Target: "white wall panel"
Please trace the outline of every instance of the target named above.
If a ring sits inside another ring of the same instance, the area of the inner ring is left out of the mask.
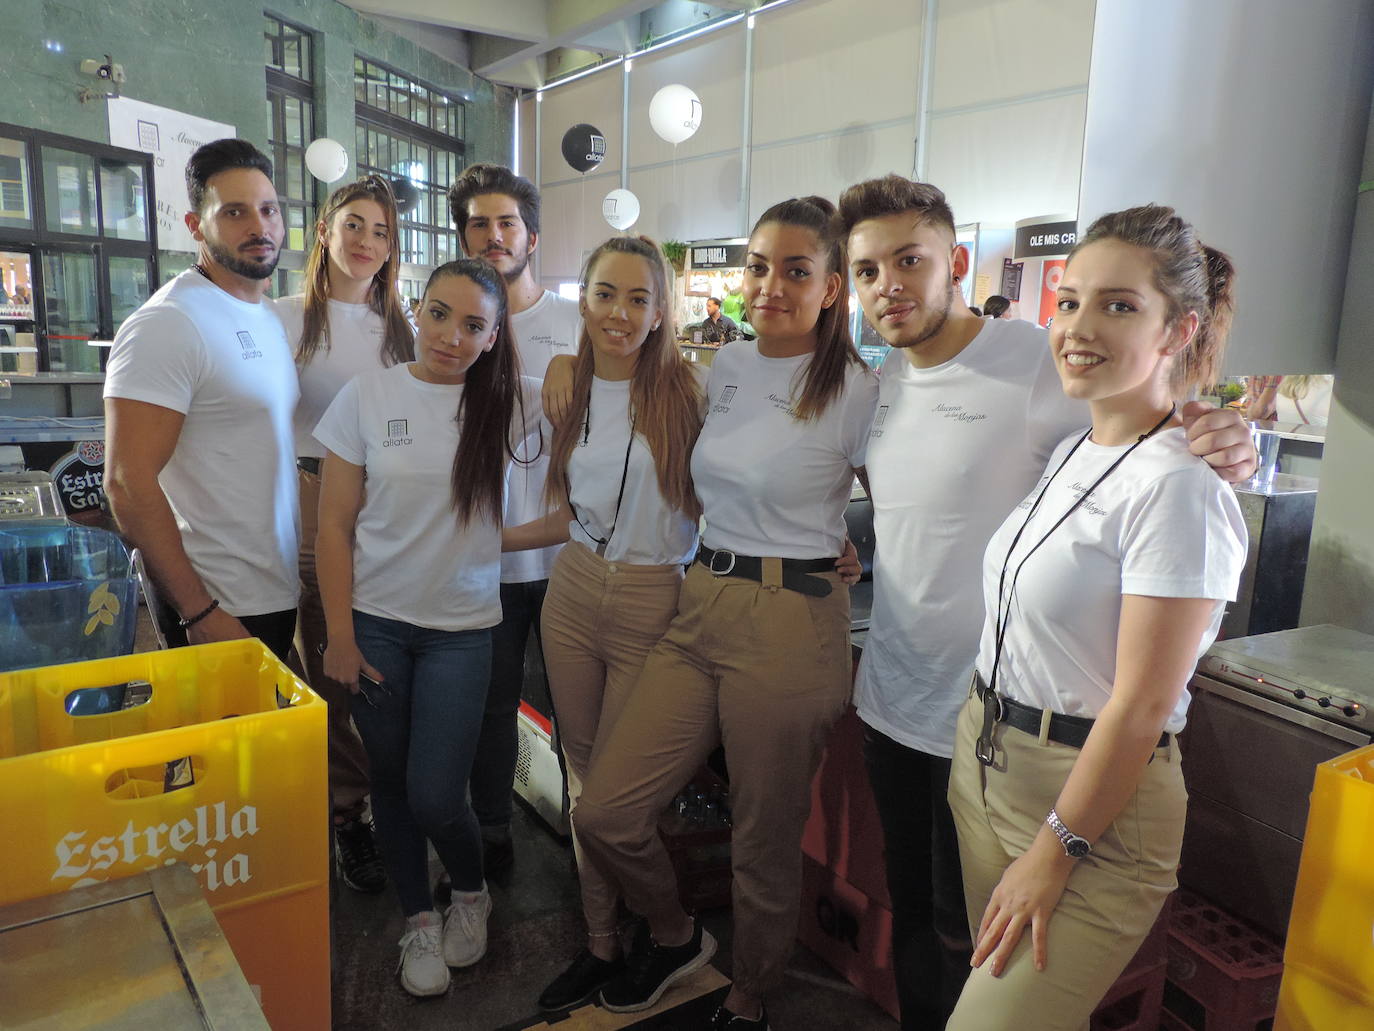
[[[1074,213],[1077,209],[1086,94],[1078,94],[931,119],[927,178],[945,192],[958,223],[1012,224],[1018,219],[1052,213]]]
[[[674,166],[661,166],[630,172],[630,188],[641,200],[641,218],[629,232],[648,235],[660,241],[667,239],[688,241],[743,235],[739,223],[739,191],[741,161],[737,152],[693,161],[680,161]]]
[[[576,280],[580,272],[583,256],[613,232],[603,219],[601,212],[602,200],[609,191],[620,186],[618,170],[588,175],[585,179],[554,186],[545,186],[542,192],[542,202],[539,273],[540,280],[547,287],[556,288],[557,283]]]

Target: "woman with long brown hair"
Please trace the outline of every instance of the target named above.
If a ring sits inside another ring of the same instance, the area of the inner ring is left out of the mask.
[[[323,447],[311,436],[316,423],[342,387],[357,374],[414,360],[414,333],[403,312],[397,286],[399,259],[396,205],[390,188],[383,178],[371,174],[333,191],[322,209],[306,267],[304,293],[280,299],[274,304],[295,353],[301,394],[294,421],[302,525],[299,566],[301,587],[297,646],[309,683],[328,702],[328,763],[335,850],[341,879],[354,890],[375,893],[384,889],[385,877],[365,813],[369,784],[365,751],[350,722],[349,693],[323,675],[321,653],[325,639],[325,624],[316,572],[315,543]]]
[[[400,968],[402,984],[413,995],[438,995],[449,987],[448,966],[469,967],[485,955],[491,901],[484,880],[480,831],[465,794],[484,709],[491,655],[491,628],[501,620],[499,586],[501,516],[507,464],[538,430],[539,406],[534,381],[522,381],[509,324],[504,280],[484,261],[462,260],[439,267],[427,283],[419,318],[418,361],[362,374],[344,386],[315,429],[315,437],[326,447],[317,547],[328,642],[323,672],[358,696],[353,715],[371,763],[373,808],[382,858],[407,917]],[[452,881],[452,900],[443,919],[434,909],[427,873],[426,839],[432,843]]]
[[[555,562],[541,616],[543,651],[566,767],[569,799],[575,806],[585,777],[638,678],[644,661],[675,615],[684,567],[696,552],[699,509],[688,465],[701,423],[702,382],[676,347],[666,264],[655,242],[641,237],[613,237],[595,250],[585,265],[580,289],[581,341],[573,366],[570,408],[553,434],[547,491],[551,515],[503,534],[507,551],[571,541]],[[618,891],[582,853],[575,821],[573,830],[588,944],[538,999],[542,1010],[565,1010],[592,997],[624,967],[617,931]]]
[[[654,650],[594,762],[573,815],[585,851],[650,925],[648,939],[600,994],[604,1006],[619,1013],[649,1008],[671,984],[707,963],[716,944],[680,906],[672,865],[657,835],[657,816],[719,742],[725,748],[733,819],[734,985],[711,1025],[735,1030],[767,1027],[762,996],[779,983],[795,937],[801,890],[800,837],[810,804],[810,786],[826,736],[850,697],[849,578],[835,570],[845,548],[844,515],[856,470],[861,467],[877,395],[877,382],[851,342],[843,241],[833,221],[834,206],[820,197],[805,197],[776,204],[762,215],[749,240],[744,290],[748,314],[759,339],[726,344],[710,366],[705,421],[692,456],[691,474],[706,519],[701,546],[682,587],[677,614]]]

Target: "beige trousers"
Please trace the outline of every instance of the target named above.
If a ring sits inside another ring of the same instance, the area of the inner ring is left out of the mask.
[[[316,573],[315,550],[321,477],[298,469],[301,522],[299,572],[301,587],[297,626],[296,650],[304,667],[305,676],[312,689],[326,701],[328,714],[327,729],[328,776],[332,812],[337,823],[362,816],[370,788],[367,755],[350,718],[351,694],[348,689],[324,676],[322,659],[317,647],[326,642],[326,626]]]
[[[1169,894],[1175,889],[1187,801],[1177,746],[1172,744],[1156,750],[1135,793],[1086,858],[1078,861],[1048,927],[1046,970],[1035,971],[1029,930],[1024,933],[1000,978],[991,976],[988,963],[971,973],[946,1031],[1087,1031],[1091,1014],[1150,932]],[[983,705],[974,697],[960,713],[949,794],[958,834],[969,922],[974,934],[1006,866],[1027,850],[1058,797],[1080,750],[1048,741],[1002,724],[994,730],[997,763],[986,768],[975,758],[974,747],[982,721]]]
[[[583,783],[640,676],[646,658],[663,635],[676,612],[683,574],[681,565],[636,565],[607,561],[576,541],[559,551],[542,608],[541,627],[543,654],[566,767],[569,799],[575,808],[582,793]],[[618,890],[583,853],[577,821],[573,820],[573,834],[584,913],[590,934],[605,935],[616,931]]]
[[[659,815],[719,741],[724,745],[729,775],[733,831],[734,981],[744,992],[761,995],[779,983],[794,943],[799,914],[802,861],[799,841],[810,809],[810,785],[828,734],[852,693],[848,590],[833,573],[824,575],[834,588],[827,598],[813,598],[781,587],[781,562],[765,558],[762,584],[740,578],[720,577],[693,563],[684,583],[677,616],[647,660],[640,679],[592,767],[574,816],[586,853],[622,891],[629,906],[652,921],[677,919],[681,913],[672,864],[656,832]]]

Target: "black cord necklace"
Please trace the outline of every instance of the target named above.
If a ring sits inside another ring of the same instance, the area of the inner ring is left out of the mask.
[[[1174,403],[1168,413],[1148,431],[1144,433],[1101,474],[1088,489],[1082,492],[1073,503],[1017,564],[1005,597],[1005,615],[1003,611],[1003,589],[1011,558],[1022,536],[1057,476],[1091,434],[1091,428],[1077,441],[1051,475],[1031,506],[1026,518],[1014,536],[1006,554],[999,577],[993,663],[988,682],[988,691],[995,691],[1003,646],[1012,609],[1012,599],[1020,573],[1027,561],[1049,538],[1125,460],[1136,449],[1165,426],[1175,415],[1178,406]]]
[[[637,414],[631,406],[630,416],[629,439],[627,443],[618,495],[615,510],[609,531],[604,538],[598,537],[589,530],[578,514],[569,494],[569,506],[578,524],[586,535],[597,544],[595,551],[598,556],[604,557],[609,543],[614,534],[620,513],[628,475],[628,466],[635,435]],[[584,417],[582,446],[589,445],[591,398],[589,394]]]

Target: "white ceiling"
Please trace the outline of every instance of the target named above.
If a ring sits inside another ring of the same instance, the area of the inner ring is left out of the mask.
[[[432,48],[446,55],[465,48],[475,74],[499,83],[528,88],[538,87],[570,66],[592,62],[586,58],[569,60],[564,51],[585,51],[613,58],[641,47],[647,33],[659,37],[726,13],[754,9],[764,0],[711,0],[710,4],[678,0],[342,0],[359,13],[409,21],[421,36],[432,35]]]

